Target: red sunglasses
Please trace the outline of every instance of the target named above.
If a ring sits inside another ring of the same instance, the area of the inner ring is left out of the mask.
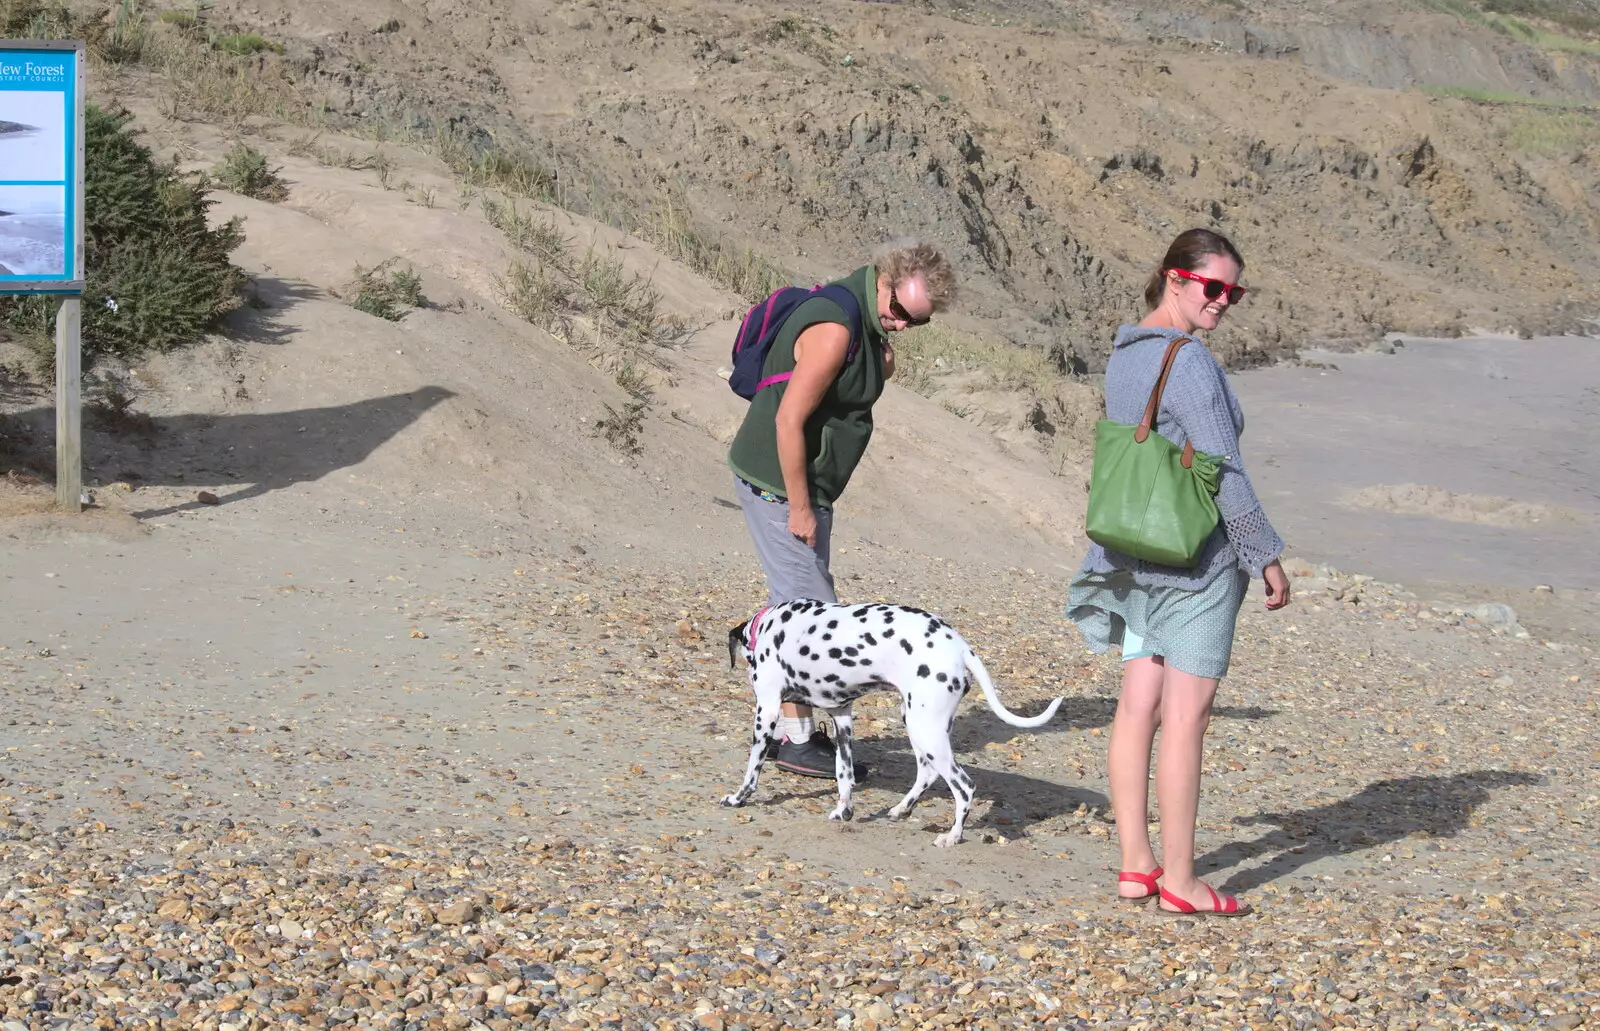
[[[1216,300],[1226,292],[1228,304],[1233,305],[1239,304],[1247,292],[1247,288],[1217,279],[1202,276],[1181,268],[1168,269],[1182,278],[1202,284],[1204,298],[1208,300]]]

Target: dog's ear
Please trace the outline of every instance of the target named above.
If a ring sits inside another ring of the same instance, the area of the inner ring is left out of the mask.
[[[728,649],[730,661],[730,669],[736,669],[739,651],[745,649],[745,633],[749,625],[748,620],[731,628],[728,632]]]

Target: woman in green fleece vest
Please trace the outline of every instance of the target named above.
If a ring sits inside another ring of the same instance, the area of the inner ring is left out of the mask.
[[[851,327],[847,313],[835,302],[821,295],[804,301],[785,320],[764,362],[763,378],[793,374],[758,391],[731,446],[728,461],[737,479],[735,487],[768,583],[770,605],[801,598],[837,602],[829,566],[832,508],[867,448],[873,429],[872,410],[895,366],[888,334],[926,323],[954,299],[955,275],[946,257],[930,243],[902,239],[884,246],[870,264],[835,282],[853,293],[860,311],[860,325]],[[811,708],[785,703],[775,765],[795,774],[833,779],[836,760],[830,738],[815,727]],[[859,350],[846,361],[853,332],[859,336]]]

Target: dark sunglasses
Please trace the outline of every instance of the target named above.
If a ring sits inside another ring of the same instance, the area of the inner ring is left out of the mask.
[[[932,315],[922,318],[913,318],[899,302],[894,287],[891,287],[888,304],[890,315],[895,319],[904,323],[909,327],[923,326],[931,321]]]
[[[1228,304],[1233,305],[1239,304],[1247,292],[1247,288],[1220,280],[1202,276],[1181,268],[1173,268],[1169,270],[1182,278],[1202,284],[1204,297],[1208,300],[1216,300],[1226,292]]]

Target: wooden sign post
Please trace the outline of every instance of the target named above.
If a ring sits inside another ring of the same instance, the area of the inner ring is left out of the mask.
[[[56,492],[58,507],[75,512],[81,511],[83,492],[82,471],[81,344],[81,321],[82,301],[80,296],[62,296],[57,306],[55,343],[56,465]]]
[[[86,66],[84,41],[0,40],[0,293],[55,296],[57,501],[65,510],[80,511],[82,501],[81,372],[82,293],[84,289],[85,121]]]

